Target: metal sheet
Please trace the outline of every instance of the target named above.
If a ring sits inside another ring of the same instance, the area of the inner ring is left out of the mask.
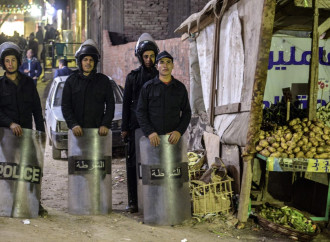
[[[152,147],[148,138],[144,137],[140,138],[140,149],[142,166],[149,167],[148,173],[144,168],[142,175],[145,181],[143,187],[143,202],[144,222],[148,224],[167,225],[174,225],[182,223],[185,220],[191,218],[191,207],[188,180],[188,174],[185,172],[182,164],[187,162],[187,154],[186,139],[182,137],[176,145],[171,145],[168,141],[169,135],[161,135],[161,144],[157,147]],[[149,181],[157,179],[161,180],[161,182],[151,182]]]
[[[33,218],[38,216],[40,196],[45,142],[46,138],[45,133],[28,129],[23,129],[23,135],[19,137],[14,136],[11,130],[7,128],[0,128],[0,189],[1,193],[0,198],[0,216],[16,217],[23,218]]]
[[[98,129],[83,129],[84,136],[78,137],[74,136],[70,129],[68,133],[68,146],[69,168],[71,168],[69,172],[68,185],[69,198],[68,201],[69,213],[74,214],[84,215],[107,214],[111,212],[112,208],[112,185],[111,168],[112,146],[112,134],[110,130],[107,136],[100,136],[98,133]]]

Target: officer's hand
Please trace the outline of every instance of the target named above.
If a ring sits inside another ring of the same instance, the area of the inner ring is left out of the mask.
[[[168,140],[170,144],[176,144],[179,140],[181,136],[180,132],[176,131],[173,131],[167,134],[171,135],[170,136]]]
[[[100,126],[99,131],[99,135],[102,136],[106,136],[108,133],[109,129],[105,126]]]
[[[155,147],[159,146],[160,142],[160,139],[157,133],[155,132],[154,132],[148,136],[149,140],[150,140],[150,144]]]
[[[121,136],[124,140],[125,138],[128,134],[128,131],[123,131],[121,132]]]
[[[30,72],[27,68],[26,70],[25,68],[24,73],[29,73]]]
[[[76,136],[82,136],[83,135],[83,131],[81,127],[82,126],[76,125],[78,126],[74,126],[72,129],[73,134]]]
[[[12,131],[14,135],[19,137],[23,135],[23,131],[20,125],[15,123],[11,123],[10,128]]]

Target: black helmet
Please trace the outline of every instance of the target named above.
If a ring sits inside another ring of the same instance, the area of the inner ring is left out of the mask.
[[[0,65],[5,69],[4,61],[5,57],[9,55],[13,55],[16,56],[18,64],[18,68],[21,64],[22,58],[22,52],[19,46],[12,42],[5,42],[0,45]]]
[[[141,64],[143,64],[143,58],[142,56],[144,52],[150,50],[154,51],[155,56],[157,56],[159,52],[159,49],[156,43],[150,34],[146,33],[144,33],[140,36],[135,48],[135,56],[137,56]]]
[[[99,51],[98,51],[96,43],[91,39],[88,39],[81,45],[75,54],[76,62],[80,70],[82,70],[81,62],[84,57],[87,56],[91,56],[94,60],[94,70],[95,70],[99,61],[100,57]]]

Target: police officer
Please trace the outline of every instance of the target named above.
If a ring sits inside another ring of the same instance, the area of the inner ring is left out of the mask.
[[[99,62],[100,56],[99,52],[94,41],[88,38],[79,48],[75,55],[78,67],[78,69],[69,76],[64,86],[62,97],[62,104],[61,106],[63,115],[68,127],[70,128],[75,136],[82,136],[83,132],[82,128],[99,128],[99,135],[106,136],[111,126],[114,115],[114,111],[115,107],[113,91],[110,80],[106,75],[96,72],[97,63]]]
[[[22,53],[19,47],[15,44],[11,42],[6,42],[0,45],[0,54],[1,64],[6,73],[0,79],[0,127],[9,127],[16,136],[21,136],[23,133],[22,128],[32,129],[32,115],[37,130],[43,132],[45,131],[44,126],[42,112],[39,95],[35,86],[33,79],[19,72],[17,68],[21,65]]]
[[[21,49],[13,42],[5,42],[0,45],[0,63],[5,71],[4,76],[0,77],[0,127],[5,127],[10,128],[14,135],[19,137],[23,135],[23,128],[28,129],[32,129],[33,121],[34,120],[36,130],[44,132],[45,131],[43,122],[42,109],[38,92],[32,78],[23,74],[18,71],[18,67],[21,65],[22,53]],[[39,215],[43,217],[47,215],[47,211],[39,204]]]
[[[128,152],[128,159],[126,160],[127,174],[128,202],[127,210],[132,213],[136,212],[138,211],[137,202],[137,188],[136,163],[135,140],[135,130],[139,128],[139,125],[136,118],[136,108],[141,88],[147,81],[155,77],[158,73],[155,67],[155,58],[159,51],[158,47],[153,38],[147,33],[143,33],[140,37],[135,48],[135,55],[141,64],[139,68],[133,70],[127,75],[124,92],[122,119],[122,137],[129,141]]]
[[[152,146],[157,147],[160,143],[160,139],[159,135],[164,135],[169,134],[169,143],[176,144],[187,129],[191,118],[191,109],[189,103],[187,91],[183,83],[174,78],[171,74],[174,67],[173,58],[168,52],[164,51],[157,55],[156,60],[156,66],[159,72],[159,75],[145,84],[141,90],[140,96],[137,109],[137,118],[142,130],[146,137],[148,137]]]

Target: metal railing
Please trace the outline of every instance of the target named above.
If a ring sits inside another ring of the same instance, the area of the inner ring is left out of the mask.
[[[45,62],[45,68],[54,68],[58,67],[58,63],[57,63],[59,59],[67,59],[69,63],[71,61],[75,61],[75,57],[74,56],[79,47],[80,47],[81,43],[67,43],[63,42],[49,41],[50,42],[44,45],[45,51],[44,64]]]

